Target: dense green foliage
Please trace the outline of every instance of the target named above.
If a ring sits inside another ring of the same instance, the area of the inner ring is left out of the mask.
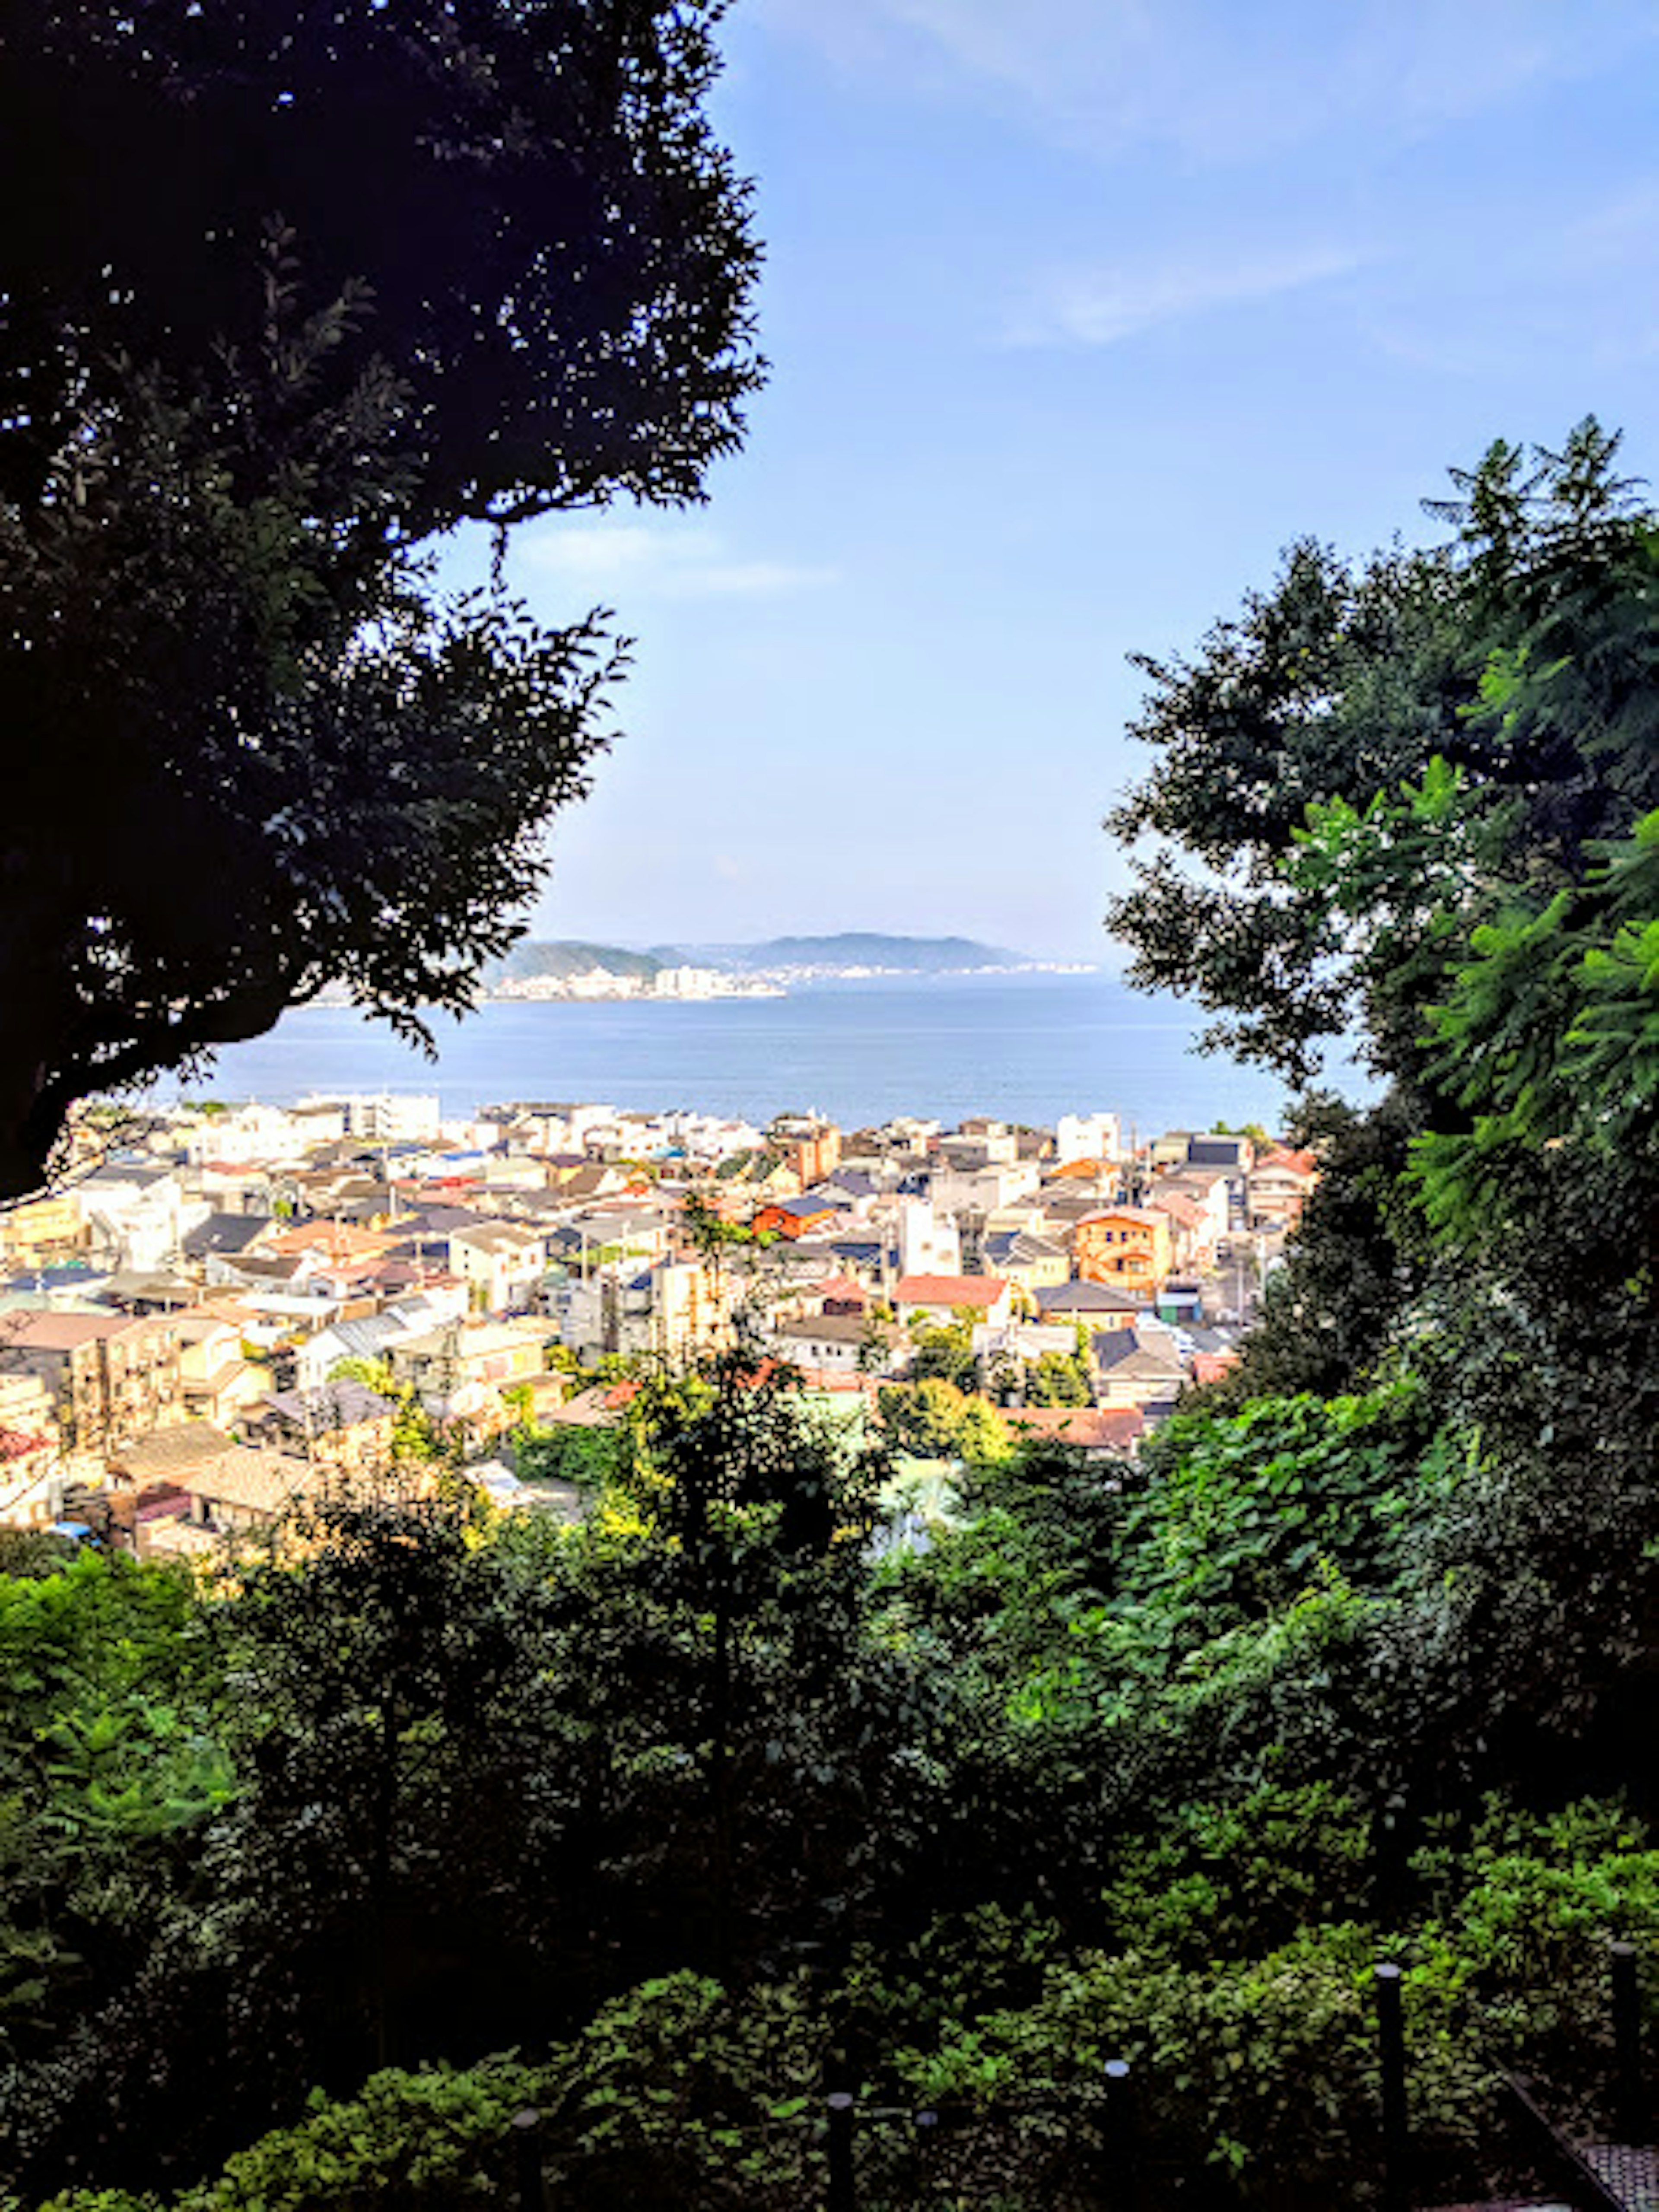
[[[1375,2202],[1378,2091],[1370,1977],[1379,1958],[1401,1966],[1424,2201],[1470,2193],[1504,2166],[1488,2090],[1496,2065],[1528,2068],[1562,2113],[1606,2118],[1607,1940],[1659,1947],[1656,1411],[1652,532],[1610,480],[1611,444],[1586,428],[1529,490],[1506,447],[1468,482],[1461,554],[1391,556],[1347,579],[1304,548],[1281,591],[1160,687],[1171,765],[1147,810],[1227,882],[1184,974],[1288,1062],[1351,1004],[1390,1091],[1370,1113],[1310,1095],[1297,1128],[1327,1170],[1236,1376],[1188,1399],[1132,1463],[1028,1440],[962,1385],[963,1329],[937,1331],[920,1381],[880,1391],[876,1420],[823,1410],[787,1373],[739,1355],[641,1385],[602,1442],[524,1441],[529,1467],[576,1474],[587,1504],[577,1525],[447,1501],[318,1508],[211,1581],[19,1548],[0,1587],[0,1656],[13,1689],[0,1736],[0,2084],[23,2202],[81,2182],[63,2212],[270,2207],[484,2202],[506,2186],[514,2111],[538,2109],[538,2155],[565,2204],[817,2206],[826,2190],[818,2092],[836,2078],[860,2092],[862,2204],[1098,2207],[1115,2156],[1102,2064],[1127,2058],[1155,2185],[1199,2208]],[[894,1449],[953,1461],[949,1517],[882,1526]]]
[[[344,0],[337,6],[39,0],[0,21],[0,179],[13,214],[0,241],[0,702],[11,741],[0,854],[9,925],[0,942],[0,1197],[37,1185],[70,1103],[260,1031],[331,981],[413,1036],[427,1007],[470,1005],[483,963],[506,951],[546,867],[545,818],[582,794],[623,655],[599,618],[548,629],[497,591],[441,600],[422,544],[468,517],[495,526],[623,496],[678,505],[701,497],[707,467],[739,442],[744,398],[759,382],[748,306],[759,262],[744,185],[702,112],[718,63],[702,0],[481,0],[460,12],[438,0]],[[61,771],[70,746],[80,772],[70,804]]]

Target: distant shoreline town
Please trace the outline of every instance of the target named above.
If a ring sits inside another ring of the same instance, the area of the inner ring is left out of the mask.
[[[564,975],[535,975],[505,977],[492,984],[483,995],[486,1003],[541,1001],[785,997],[791,989],[824,981],[907,979],[921,982],[964,977],[1091,974],[1097,971],[1093,963],[1024,962],[936,970],[861,964],[799,965],[744,974],[690,966],[661,967],[648,975],[621,974],[602,966]]]
[[[1259,1130],[1169,1131],[1142,1143],[1110,1111],[1067,1115],[1044,1128],[973,1116],[952,1128],[915,1115],[848,1130],[813,1110],[778,1115],[763,1127],[732,1116],[520,1099],[446,1119],[434,1095],[316,1096],[292,1107],[198,1100],[143,1113],[98,1105],[76,1122],[76,1159],[52,1193],[0,1214],[0,1523],[83,1528],[141,1553],[191,1551],[275,1519],[308,1486],[390,1464],[411,1407],[500,1504],[572,1504],[527,1495],[510,1462],[524,1425],[607,1425],[620,1418],[619,1364],[696,1359],[744,1339],[848,1413],[887,1420],[906,1393],[939,1378],[1081,1453],[1130,1455],[1189,1385],[1218,1377],[1318,1175],[1317,1159]]]
[[[1099,963],[1037,958],[963,938],[916,939],[854,932],[828,937],[779,939],[747,945],[663,947],[644,951],[571,940],[526,940],[483,975],[483,1003],[633,1000],[641,1001],[784,997],[793,990],[825,982],[876,981],[955,981],[965,978],[1091,975],[1100,972]],[[329,987],[313,1003],[337,1007],[352,1003],[343,987]]]

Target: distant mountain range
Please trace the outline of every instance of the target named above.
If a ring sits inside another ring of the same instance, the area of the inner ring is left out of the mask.
[[[582,941],[526,939],[489,971],[487,980],[564,977],[602,969],[611,975],[650,978],[664,967],[686,965],[735,974],[793,969],[842,970],[861,969],[927,975],[1032,965],[1028,955],[960,937],[919,938],[866,932],[848,932],[832,935],[781,937],[754,944],[696,944],[657,945],[647,952]]]

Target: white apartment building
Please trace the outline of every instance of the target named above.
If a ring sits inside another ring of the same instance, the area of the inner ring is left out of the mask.
[[[1097,1159],[1115,1161],[1121,1157],[1121,1135],[1120,1117],[1115,1113],[1100,1112],[1086,1115],[1060,1115],[1055,1128],[1057,1159],[1060,1164],[1077,1160]]]

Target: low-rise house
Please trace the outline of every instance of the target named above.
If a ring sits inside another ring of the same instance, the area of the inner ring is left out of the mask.
[[[957,1215],[973,1212],[984,1215],[1035,1196],[1041,1186],[1042,1174],[1039,1164],[1032,1160],[989,1164],[974,1170],[950,1167],[935,1170],[929,1177],[928,1194],[936,1210],[942,1214]]]
[[[1103,1210],[1119,1202],[1120,1194],[1115,1186],[1103,1188],[1094,1182],[1061,1179],[1047,1182],[1036,1196],[1041,1212],[1036,1225],[1039,1231],[1072,1247],[1079,1224],[1094,1218]]]
[[[1260,1157],[1249,1176],[1248,1206],[1251,1227],[1288,1228],[1298,1222],[1307,1200],[1318,1180],[1318,1163],[1313,1152],[1280,1147],[1264,1153]]]
[[[245,1424],[249,1440],[347,1474],[384,1467],[391,1461],[396,1410],[392,1404],[362,1382],[340,1376],[313,1389],[282,1392],[269,1395]]]
[[[846,1210],[839,1203],[812,1194],[805,1194],[799,1197],[769,1200],[756,1211],[751,1224],[756,1232],[776,1234],[792,1240],[834,1230]]]
[[[501,1313],[527,1305],[549,1263],[548,1244],[542,1232],[528,1225],[503,1220],[479,1220],[464,1230],[453,1232],[447,1241],[450,1271],[468,1283],[474,1304],[488,1312]]]
[[[422,1289],[394,1300],[376,1315],[334,1321],[297,1347],[294,1356],[294,1382],[296,1388],[313,1390],[326,1382],[341,1360],[356,1359],[373,1364],[387,1360],[394,1346],[461,1320],[469,1310],[466,1287],[457,1281]]]
[[[1181,1191],[1159,1189],[1151,1196],[1147,1210],[1163,1214],[1168,1222],[1171,1264],[1183,1269],[1205,1267],[1213,1262],[1216,1239],[1203,1210]]]
[[[884,1278],[895,1270],[896,1261],[881,1237],[870,1236],[838,1237],[830,1241],[828,1255],[838,1274],[856,1281],[874,1295],[882,1295]]]
[[[807,1370],[826,1373],[888,1372],[892,1365],[893,1334],[891,1328],[859,1316],[823,1314],[791,1317],[776,1322],[772,1334],[781,1358]]]
[[[1005,1417],[1016,1436],[1060,1443],[1080,1450],[1087,1461],[1100,1462],[1133,1456],[1148,1425],[1146,1414],[1135,1406],[1071,1407],[1022,1407],[1007,1410]]]
[[[849,1165],[844,1159],[835,1173],[804,1196],[836,1200],[847,1209],[854,1221],[867,1220],[872,1206],[879,1200],[888,1195],[892,1187],[891,1179]]]
[[[228,1271],[221,1264],[259,1249],[261,1240],[281,1226],[268,1217],[215,1210],[183,1235],[180,1249],[183,1264],[198,1272],[199,1278],[211,1283],[228,1279]]]
[[[1074,1327],[1080,1323],[1092,1334],[1114,1329],[1132,1329],[1149,1311],[1146,1299],[1103,1283],[1079,1279],[1036,1291],[1036,1302],[1042,1321]]]
[[[565,1203],[580,1205],[625,1194],[631,1178],[620,1168],[581,1158],[571,1161],[558,1158],[547,1163],[549,1185]]]
[[[1193,1133],[1188,1146],[1188,1164],[1193,1167],[1218,1170],[1230,1178],[1243,1177],[1252,1167],[1255,1149],[1253,1140],[1244,1133]]]
[[[1101,1405],[1109,1407],[1137,1407],[1150,1419],[1171,1412],[1187,1378],[1181,1355],[1168,1329],[1148,1324],[1132,1332],[1109,1331],[1091,1339],[1091,1363],[1095,1370],[1097,1395]]]
[[[389,1349],[393,1379],[411,1385],[432,1411],[465,1384],[486,1384],[498,1389],[532,1378],[545,1370],[545,1327],[541,1322],[459,1322],[396,1344]]]
[[[1186,1130],[1167,1131],[1152,1141],[1148,1150],[1149,1164],[1154,1169],[1182,1166],[1188,1162],[1194,1137],[1196,1133]]]
[[[527,1150],[510,1150],[486,1156],[483,1178],[486,1190],[492,1194],[506,1191],[545,1192],[550,1188],[546,1158]]]
[[[801,1177],[776,1151],[764,1146],[729,1153],[720,1161],[715,1171],[716,1182],[723,1187],[744,1190],[763,1200],[799,1196],[805,1187]]]
[[[1018,1320],[1005,1326],[977,1324],[973,1330],[973,1346],[984,1370],[1000,1358],[1022,1364],[1033,1363],[1046,1355],[1072,1356],[1078,1347],[1074,1325]]]
[[[1199,1264],[1209,1264],[1218,1243],[1227,1237],[1231,1223],[1233,1179],[1220,1169],[1199,1167],[1176,1170],[1156,1179],[1148,1195],[1148,1205],[1159,1206],[1172,1197],[1180,1197],[1196,1218],[1194,1226],[1195,1257]]]
[[[188,1518],[197,1527],[222,1532],[254,1528],[269,1524],[299,1498],[318,1488],[317,1472],[303,1459],[274,1450],[233,1445],[228,1452],[200,1468],[179,1476],[179,1485],[189,1496]]]
[[[234,1438],[214,1425],[202,1420],[171,1421],[141,1437],[110,1449],[105,1459],[111,1481],[140,1496],[155,1488],[182,1494],[185,1485],[240,1449]]]
[[[931,1326],[948,1326],[963,1310],[971,1313],[975,1322],[1001,1327],[1012,1318],[1012,1285],[998,1277],[916,1274],[902,1277],[894,1291],[894,1304],[901,1320]]]
[[[181,1399],[184,1411],[191,1418],[224,1425],[232,1424],[265,1393],[269,1382],[264,1370],[245,1358],[240,1329],[220,1314],[196,1308],[175,1315],[173,1322],[178,1341]]]
[[[1079,1277],[1099,1281],[1144,1298],[1152,1298],[1171,1270],[1172,1259],[1169,1217],[1146,1208],[1124,1206],[1109,1208],[1079,1221],[1073,1233],[1073,1263]]]
[[[273,1224],[259,1248],[262,1253],[281,1259],[293,1259],[307,1273],[334,1266],[378,1258],[386,1252],[392,1240],[383,1232],[331,1216],[286,1225]]]
[[[1007,1280],[1031,1297],[1042,1289],[1059,1287],[1070,1279],[1070,1258],[1063,1243],[1030,1231],[995,1231],[988,1228],[980,1239],[981,1260],[987,1272]]]

